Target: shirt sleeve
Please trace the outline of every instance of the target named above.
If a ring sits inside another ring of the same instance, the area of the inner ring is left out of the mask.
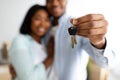
[[[29,49],[26,45],[27,44],[25,44],[20,41],[16,41],[12,43],[15,45],[12,45],[9,51],[9,56],[13,66],[14,66],[15,70],[17,74],[17,77],[21,80],[45,80],[46,76],[45,69],[44,65],[41,63],[35,65],[33,62],[32,58],[31,57]]]
[[[107,68],[111,68],[115,66],[116,64],[117,66],[117,62],[116,61],[118,60],[117,56],[120,56],[116,54],[118,53],[115,53],[113,49],[112,49],[110,44],[109,46],[109,43],[106,38],[106,45],[105,49],[98,49],[93,46],[88,39],[85,38],[83,41],[83,47],[85,50],[90,56],[100,67]]]

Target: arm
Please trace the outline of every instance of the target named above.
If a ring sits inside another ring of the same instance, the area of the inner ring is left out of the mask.
[[[54,55],[54,37],[50,37],[47,47],[48,57],[44,62],[44,63],[46,67],[46,69],[53,63]]]
[[[114,52],[110,47],[109,43],[110,44],[109,42],[108,44],[108,40],[105,40],[105,37],[104,37],[107,31],[108,22],[105,19],[103,15],[99,14],[90,14],[86,15],[82,17],[75,19],[71,20],[72,24],[77,27],[77,35],[85,37],[83,41],[83,47],[95,61],[99,66],[106,67],[112,67],[112,64],[113,66],[116,62],[115,61],[117,60],[117,56],[119,56],[115,53]]]
[[[112,49],[110,49],[108,44],[106,43],[105,49],[99,49],[94,46],[90,43],[89,39],[84,38],[82,41],[83,45],[83,49],[85,49],[85,50],[90,56],[100,67],[109,68],[113,66],[115,61],[116,61],[116,56],[114,52],[113,53]]]
[[[113,68],[118,65],[120,60],[119,61],[120,55],[119,53],[120,51],[117,46],[116,48],[116,45],[119,43],[115,44],[116,43],[111,41],[113,40],[108,40],[110,39],[106,38],[106,44],[105,49],[99,49],[95,47],[92,45],[91,44],[89,40],[88,39],[84,39],[83,43],[83,47],[92,58],[100,67],[109,68],[109,69]]]

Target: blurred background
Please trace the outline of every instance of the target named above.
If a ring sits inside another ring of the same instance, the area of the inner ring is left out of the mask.
[[[38,4],[45,5],[45,0],[0,0],[0,80],[10,80],[11,75],[10,77],[8,66],[9,64],[8,55],[7,57],[7,52],[9,48],[9,46],[12,40],[18,33],[19,28],[28,9],[34,4]],[[118,50],[119,50],[120,36],[119,38],[120,30],[119,32],[120,28],[119,20],[120,18],[120,12],[119,10],[120,4],[118,0],[68,0],[67,11],[68,14],[76,18],[90,13],[99,13],[104,14],[106,19],[108,20],[109,24],[108,32],[107,34],[107,38],[112,42],[111,45],[116,46],[115,49]],[[108,78],[109,77],[113,76],[112,75],[111,73],[110,75],[110,71],[102,69],[101,69],[97,66],[96,66],[94,62],[89,65],[88,66],[89,80],[107,80],[107,79],[111,80],[115,80],[116,79]],[[92,73],[97,75],[95,79],[95,75],[90,74]],[[112,71],[114,71],[113,69]]]

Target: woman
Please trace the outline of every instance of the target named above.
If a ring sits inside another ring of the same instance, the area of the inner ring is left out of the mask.
[[[53,58],[53,54],[49,54],[49,56],[46,52],[46,50],[42,39],[49,29],[51,25],[50,24],[50,20],[49,15],[46,8],[42,6],[37,5],[33,5],[29,10],[26,16],[20,29],[20,35],[17,36],[13,41],[11,47],[9,51],[9,56],[12,64],[17,74],[16,80],[46,80],[46,72],[45,67],[46,69],[52,64]]]

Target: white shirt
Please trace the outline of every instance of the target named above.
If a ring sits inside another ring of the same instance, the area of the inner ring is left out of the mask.
[[[55,76],[52,77],[57,77],[58,79],[51,78],[53,79],[51,80],[55,79],[53,80],[86,80],[87,75],[86,71],[86,67],[88,62],[89,56],[91,56],[99,66],[104,67],[111,67],[114,62],[116,61],[115,56],[116,58],[116,55],[113,50],[111,50],[107,42],[105,50],[103,50],[97,49],[92,46],[89,41],[89,39],[79,36],[76,36],[77,42],[78,42],[76,46],[73,48],[71,48],[71,41],[70,36],[68,32],[68,28],[71,26],[70,19],[72,17],[67,16],[69,15],[64,14],[59,20],[59,26],[55,35],[55,53],[54,66],[54,70]]]
[[[36,64],[43,63],[47,57],[47,54],[44,44],[40,44],[35,41],[33,41],[33,45],[35,57],[35,59],[34,63]]]

